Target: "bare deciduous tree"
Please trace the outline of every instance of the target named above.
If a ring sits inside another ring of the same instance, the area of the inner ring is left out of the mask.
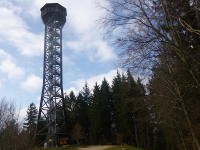
[[[12,103],[5,100],[7,99],[4,98],[0,100],[0,149],[3,150],[31,150],[33,145],[32,146],[32,142],[30,139],[29,135],[24,131],[22,129],[18,121],[18,116],[17,114],[15,105]]]

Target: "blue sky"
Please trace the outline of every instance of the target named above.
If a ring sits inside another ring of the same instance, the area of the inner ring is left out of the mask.
[[[40,96],[42,87],[42,78],[43,46],[44,26],[40,17],[40,9],[46,2],[58,2],[67,8],[68,13],[67,20],[63,30],[63,66],[64,90],[68,92],[73,89],[76,92],[80,90],[87,80],[90,87],[92,87],[96,82],[100,83],[105,76],[110,83],[113,77],[116,73],[117,67],[116,63],[118,58],[117,53],[104,37],[104,33],[98,20],[106,14],[98,5],[102,5],[109,7],[105,0],[56,0],[0,0],[0,78],[0,96],[13,101],[24,111],[31,102],[38,104],[40,100]]]

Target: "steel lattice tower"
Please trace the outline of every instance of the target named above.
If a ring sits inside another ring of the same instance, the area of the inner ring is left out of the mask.
[[[43,129],[47,131],[37,131],[39,136],[42,132],[46,137],[46,141],[50,143],[49,145],[54,146],[58,141],[59,134],[63,134],[62,127],[64,123],[65,114],[63,109],[64,101],[63,90],[62,67],[62,29],[66,21],[67,11],[66,13],[66,8],[57,3],[46,3],[41,9],[41,15],[43,22],[45,26],[44,51],[43,84],[40,105],[38,119],[38,124],[42,124],[42,121],[44,126]]]

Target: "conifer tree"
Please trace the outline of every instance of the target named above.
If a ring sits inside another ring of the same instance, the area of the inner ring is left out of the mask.
[[[138,78],[137,83],[138,88],[138,92],[139,96],[145,96],[145,92],[146,93],[144,85],[143,86],[142,82],[140,78]]]
[[[119,136],[119,110],[122,100],[121,91],[122,79],[121,75],[117,70],[117,74],[114,78],[112,82],[112,94],[111,109],[112,107],[111,112],[112,110],[111,115],[111,119],[112,123],[111,127],[112,135],[112,141],[113,139],[114,143],[116,143],[116,139],[117,141],[117,144],[121,144],[122,143],[118,140],[116,138],[116,136]]]
[[[90,123],[89,114],[91,103],[91,93],[89,88],[86,82],[85,86],[84,86],[82,91],[80,92],[82,96],[81,95],[80,103],[80,107],[79,112],[80,124],[82,128],[84,137],[85,143],[89,143],[89,135]]]
[[[91,105],[91,92],[89,88],[87,83],[85,83],[85,85],[82,90],[81,93],[83,97],[83,101],[89,106]]]
[[[69,111],[73,112],[72,111],[74,110],[76,103],[77,102],[76,97],[73,91],[71,91],[68,97],[68,107]]]
[[[100,98],[100,89],[99,85],[96,84],[98,83],[96,83],[93,90],[92,100],[92,104],[90,110],[90,115],[89,113],[90,119],[90,124],[91,122],[90,131],[90,140],[91,144],[100,144],[99,142],[100,138],[99,138],[101,131],[100,132],[101,126],[101,121],[100,106],[101,108],[100,103],[101,99]]]
[[[36,128],[37,122],[38,111],[35,104],[33,103],[31,103],[28,108],[27,110],[27,114],[25,120],[25,122],[23,126],[26,131],[31,135],[33,136],[35,132]]]
[[[100,111],[99,109],[101,116],[101,130],[100,128],[101,132],[101,142],[104,144],[109,143],[107,142],[111,141],[111,97],[112,99],[111,94],[111,90],[109,85],[105,78],[104,79],[102,82],[100,90]]]

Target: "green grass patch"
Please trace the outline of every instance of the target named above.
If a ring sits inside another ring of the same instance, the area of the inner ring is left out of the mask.
[[[66,147],[52,148],[39,148],[35,150],[78,150],[78,148],[73,146],[66,146]]]
[[[131,146],[113,146],[113,147],[105,149],[106,150],[144,150],[142,149]]]

